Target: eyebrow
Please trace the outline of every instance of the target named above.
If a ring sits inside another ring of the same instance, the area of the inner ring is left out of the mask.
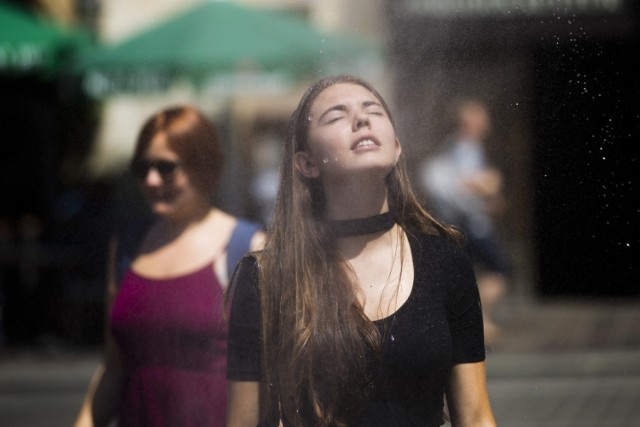
[[[331,107],[326,110],[322,113],[318,119],[319,122],[322,121],[323,117],[333,111],[340,111],[342,112],[347,110],[347,109],[346,105],[342,104],[338,104],[336,105]],[[377,106],[382,107],[381,103],[377,101],[373,100],[366,100],[362,102],[362,107],[367,108],[373,106]]]

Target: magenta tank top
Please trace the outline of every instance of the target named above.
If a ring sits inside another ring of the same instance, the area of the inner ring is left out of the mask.
[[[152,279],[140,276],[130,269],[125,273],[111,313],[111,329],[119,346],[126,377],[120,410],[119,427],[136,426],[178,426],[183,427],[224,426],[226,406],[226,349],[227,327],[223,309],[223,291],[211,263],[203,268],[183,276],[166,279]]]

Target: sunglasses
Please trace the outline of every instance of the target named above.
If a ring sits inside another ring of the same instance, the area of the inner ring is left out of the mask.
[[[144,180],[151,169],[155,170],[161,177],[164,180],[172,177],[176,170],[180,167],[180,163],[178,162],[166,160],[137,160],[132,163],[132,172],[135,177],[140,180]]]

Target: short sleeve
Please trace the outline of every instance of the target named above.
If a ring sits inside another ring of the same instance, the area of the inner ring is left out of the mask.
[[[473,270],[470,262],[466,256],[461,256],[458,261],[454,283],[449,290],[447,309],[450,329],[452,337],[453,351],[452,355],[454,363],[471,363],[485,360],[482,310],[478,288]]]
[[[227,380],[244,381],[257,381],[261,380],[260,361],[260,308],[257,260],[251,256],[246,256],[241,260],[236,273],[233,278],[230,288],[231,293],[231,305],[229,321],[227,365]]]

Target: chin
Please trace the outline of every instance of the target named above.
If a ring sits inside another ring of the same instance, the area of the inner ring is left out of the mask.
[[[161,216],[169,216],[173,214],[174,213],[174,209],[166,204],[164,203],[155,203],[150,206],[150,208],[151,212],[156,215]]]
[[[395,164],[391,163],[375,163],[362,168],[362,171],[368,172],[372,175],[386,177],[394,168]]]

